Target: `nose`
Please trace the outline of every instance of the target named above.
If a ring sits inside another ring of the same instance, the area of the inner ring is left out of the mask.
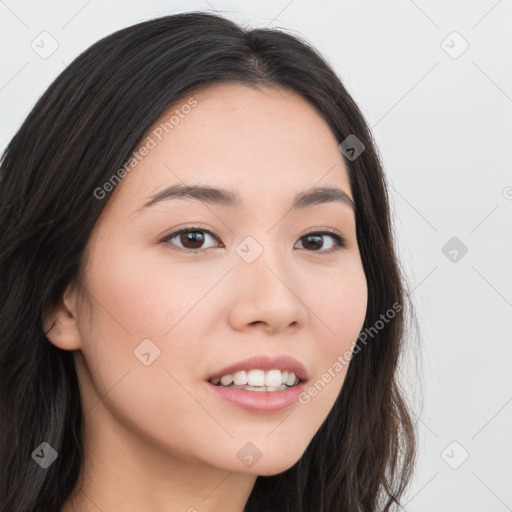
[[[241,257],[236,260],[232,278],[236,284],[236,289],[233,295],[229,315],[229,322],[235,330],[243,330],[259,328],[269,334],[295,332],[299,329],[304,327],[307,321],[307,308],[301,296],[301,288],[296,275],[294,276],[290,265],[287,266],[285,261],[277,262],[275,258],[267,257],[268,251],[264,251],[255,262],[247,263]]]

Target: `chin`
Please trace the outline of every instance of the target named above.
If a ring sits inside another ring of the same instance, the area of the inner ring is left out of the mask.
[[[302,455],[302,452],[292,456],[285,457],[277,453],[270,457],[265,458],[264,455],[255,465],[250,467],[237,470],[240,472],[257,476],[272,476],[277,475],[286,471],[296,464]]]

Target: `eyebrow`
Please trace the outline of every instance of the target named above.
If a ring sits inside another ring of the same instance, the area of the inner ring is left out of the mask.
[[[152,196],[138,211],[148,208],[162,201],[186,198],[190,198],[211,204],[215,204],[236,209],[240,209],[242,205],[242,201],[239,194],[231,190],[206,186],[176,184],[165,189]],[[316,205],[333,202],[345,204],[355,210],[355,203],[346,192],[336,187],[316,187],[303,192],[299,193],[294,197],[290,211],[307,208]]]

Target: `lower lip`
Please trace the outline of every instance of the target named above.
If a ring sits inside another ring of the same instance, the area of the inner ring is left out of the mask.
[[[306,390],[306,382],[300,382],[299,384],[284,390],[276,391],[251,391],[240,389],[224,387],[215,385],[207,381],[207,388],[216,393],[218,397],[240,408],[253,413],[258,413],[262,414],[279,412],[288,408],[296,403],[300,394]]]

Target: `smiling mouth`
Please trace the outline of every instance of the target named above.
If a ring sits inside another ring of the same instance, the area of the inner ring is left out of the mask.
[[[208,382],[218,387],[237,389],[260,392],[270,391],[270,392],[287,390],[300,384],[305,381],[296,376],[294,372],[274,369],[267,372],[257,369],[245,371],[244,370],[209,379]]]
[[[304,392],[308,378],[306,370],[298,361],[288,357],[269,359],[265,357],[259,357],[235,364],[218,371],[205,382],[212,393],[225,402],[254,414],[275,414],[294,406],[298,401],[299,395]]]

